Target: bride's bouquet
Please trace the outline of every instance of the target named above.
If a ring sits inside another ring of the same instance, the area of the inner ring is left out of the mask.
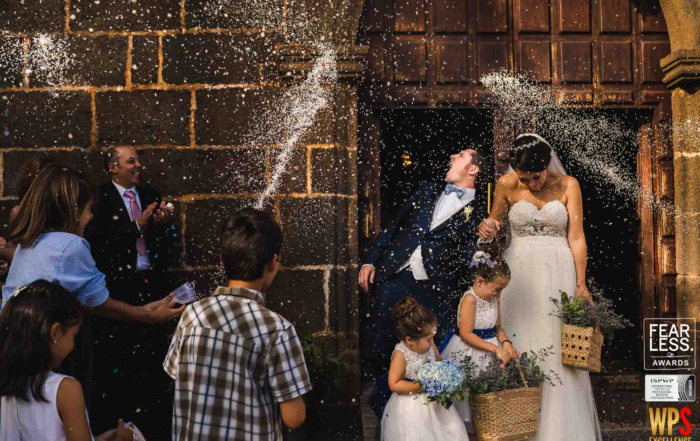
[[[420,368],[414,381],[420,384],[422,392],[426,394],[429,402],[439,401],[447,410],[452,404],[454,400],[463,401],[466,397],[464,381],[464,376],[458,365],[451,361],[437,361],[427,363]]]
[[[589,289],[595,305],[590,305],[585,298],[580,297],[570,300],[567,293],[561,292],[561,299],[549,298],[557,309],[550,314],[562,319],[563,323],[562,332],[562,364],[568,365],[575,368],[593,372],[601,372],[601,357],[604,335],[610,340],[614,331],[632,326],[631,322],[620,315],[615,313],[612,300],[605,298],[602,291],[592,279],[588,279]]]

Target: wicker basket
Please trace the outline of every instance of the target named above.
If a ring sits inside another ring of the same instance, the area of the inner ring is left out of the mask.
[[[564,324],[562,328],[562,351],[561,360],[562,364],[586,371],[599,373],[601,370],[601,354],[604,338],[597,326],[595,329],[591,327],[587,328],[580,327]]]
[[[523,388],[506,390],[498,392],[479,395],[475,398],[475,406],[474,421],[479,441],[515,441],[529,438],[537,435],[541,398],[541,387],[528,387],[521,370],[520,372],[521,377],[525,385]]]

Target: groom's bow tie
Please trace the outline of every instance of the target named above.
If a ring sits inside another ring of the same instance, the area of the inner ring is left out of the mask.
[[[444,194],[448,195],[453,192],[455,192],[456,193],[458,197],[462,197],[465,193],[466,189],[459,188],[452,184],[447,184],[445,188]]]

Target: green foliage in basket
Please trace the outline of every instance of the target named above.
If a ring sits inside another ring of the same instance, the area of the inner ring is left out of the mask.
[[[504,363],[489,354],[491,361],[479,372],[476,364],[469,355],[465,355],[459,365],[465,376],[465,388],[468,392],[472,408],[477,395],[525,387],[520,374],[521,370],[529,387],[537,387],[546,382],[555,387],[555,382],[562,383],[559,376],[555,371],[544,372],[539,365],[549,356],[555,354],[554,347],[550,346],[537,351],[523,352],[516,361]],[[518,363],[521,369],[518,370]]]
[[[551,314],[563,320],[565,324],[582,327],[598,327],[609,339],[614,331],[632,326],[631,322],[622,316],[614,312],[614,306],[613,301],[605,297],[602,289],[597,286],[592,278],[588,282],[590,292],[595,305],[591,305],[582,297],[578,297],[570,301],[567,293],[561,292],[561,299],[551,298],[550,299],[557,309]]]

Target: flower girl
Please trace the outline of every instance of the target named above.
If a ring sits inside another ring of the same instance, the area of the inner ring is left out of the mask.
[[[519,355],[503,328],[500,319],[500,293],[510,282],[510,271],[505,260],[482,250],[475,253],[470,264],[474,278],[474,284],[462,297],[458,311],[457,328],[450,338],[449,332],[443,341],[448,343],[441,354],[444,359],[460,363],[468,354],[480,370],[492,359],[491,353],[505,363]],[[454,404],[465,423],[469,433],[475,433],[469,403],[465,401]]]
[[[421,366],[427,362],[440,360],[440,356],[433,340],[437,327],[437,317],[430,311],[417,304],[416,300],[411,297],[407,297],[395,303],[392,313],[395,325],[395,332],[400,341],[395,347],[388,375],[389,387],[393,393],[384,410],[381,422],[382,441],[454,441],[467,440],[467,434],[459,414],[453,405],[447,410],[438,402],[427,403],[424,394],[418,394],[421,385],[412,382]]]

